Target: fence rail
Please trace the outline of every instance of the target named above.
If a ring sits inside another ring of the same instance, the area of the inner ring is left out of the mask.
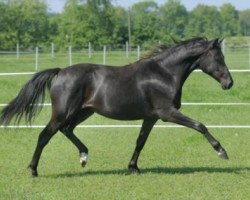
[[[36,71],[32,71],[34,72],[8,72],[0,73],[0,76],[17,76],[22,75],[20,76],[25,75],[32,75],[36,73]],[[246,73],[250,72],[250,69],[230,69],[229,71],[233,73],[244,73],[248,72]],[[195,70],[196,74],[197,72],[199,73],[203,71],[199,70]]]
[[[246,102],[182,102],[181,105],[184,106],[250,106],[250,103]],[[51,106],[51,103],[45,103],[43,104],[37,104],[37,106],[44,106],[46,107]],[[3,103],[5,104],[0,104],[0,107],[4,107],[8,105],[7,103]]]
[[[112,125],[79,125],[75,128],[141,128],[141,125],[114,125],[110,124]],[[250,125],[206,125],[207,128],[218,129],[250,129]],[[44,125],[29,125],[31,126],[23,125],[10,125],[8,126],[0,126],[0,128],[7,128],[14,129],[19,128],[26,129],[43,128],[46,126]],[[186,127],[178,125],[155,125],[154,128],[186,128]]]

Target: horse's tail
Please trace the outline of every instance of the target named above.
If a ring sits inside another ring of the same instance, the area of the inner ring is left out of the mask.
[[[15,98],[1,111],[0,120],[0,124],[5,125],[5,126],[9,124],[12,118],[15,117],[17,124],[19,123],[23,115],[25,116],[26,124],[27,122],[31,123],[32,120],[41,109],[43,107],[39,104],[42,104],[44,101],[46,85],[49,89],[51,85],[51,82],[54,76],[57,75],[60,70],[60,68],[53,68],[55,69],[50,69],[39,72],[34,75],[31,80],[28,81],[23,87]]]

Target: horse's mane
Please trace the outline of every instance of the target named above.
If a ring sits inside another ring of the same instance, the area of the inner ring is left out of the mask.
[[[146,55],[141,58],[144,59],[148,59],[153,57],[167,50],[171,50],[176,48],[177,47],[189,45],[193,45],[199,43],[204,45],[208,43],[208,39],[205,37],[196,37],[186,40],[179,40],[172,39],[173,41],[173,43],[165,44],[155,45]]]

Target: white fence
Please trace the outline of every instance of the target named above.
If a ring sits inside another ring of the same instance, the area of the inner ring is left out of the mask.
[[[79,125],[75,128],[96,128],[100,129],[107,128],[141,128],[142,125],[138,125],[140,124],[136,125]],[[206,125],[207,128],[218,129],[250,129],[250,125]],[[14,129],[18,128],[25,129],[32,129],[36,128],[38,129],[45,128],[45,125],[29,125],[31,126],[23,125],[16,126],[14,125],[10,125],[8,126],[0,126],[0,128],[9,128]],[[186,127],[179,125],[155,125],[154,128],[186,128]]]
[[[140,59],[141,53],[141,48],[139,45],[131,47],[128,46],[128,43],[123,47],[119,49],[114,49],[109,46],[105,45],[97,50],[93,49],[93,48],[90,42],[87,47],[80,50],[75,50],[72,46],[68,46],[67,51],[59,51],[55,52],[55,45],[53,42],[51,45],[51,51],[47,49],[45,50],[36,46],[34,50],[24,51],[20,51],[18,43],[16,47],[16,51],[0,51],[0,72],[4,72],[4,68],[10,68],[19,67],[23,72],[23,68],[27,68],[29,65],[29,71],[37,71],[43,68],[49,68],[53,66],[65,66],[74,64],[82,62],[89,62],[98,64],[102,64],[121,65],[130,63]],[[10,69],[6,71],[10,71]]]
[[[16,51],[0,51],[0,73],[9,72],[14,71],[10,68],[19,68],[14,70],[16,72],[33,71],[37,71],[41,69],[55,67],[59,66],[62,67],[73,64],[82,62],[89,63],[89,62],[99,64],[118,65],[122,65],[130,63],[135,61],[139,59],[141,55],[145,53],[145,50],[141,49],[139,45],[131,47],[126,43],[122,48],[114,50],[110,45],[105,45],[101,47],[97,50],[92,47],[91,42],[84,48],[80,50],[77,50],[70,46],[64,51],[55,51],[56,47],[55,43],[51,43],[51,47],[46,49],[36,47],[34,50],[28,51],[20,51],[18,43],[16,46]],[[226,63],[230,69],[245,70],[250,69],[250,43],[248,48],[232,48],[227,46],[224,41],[222,48],[225,56]]]

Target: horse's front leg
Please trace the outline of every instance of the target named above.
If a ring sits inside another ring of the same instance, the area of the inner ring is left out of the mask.
[[[212,146],[218,153],[219,157],[223,159],[228,159],[228,156],[225,150],[221,145],[209,132],[205,125],[186,116],[177,110],[173,108],[168,109],[170,110],[163,110],[159,113],[159,117],[164,121],[167,121],[175,123],[194,129],[203,134],[208,141]]]
[[[157,120],[155,119],[145,119],[143,122],[139,135],[137,139],[136,146],[134,152],[130,161],[128,167],[130,171],[130,172],[135,173],[139,173],[140,171],[137,165],[138,158],[140,154],[140,153],[144,146],[149,134]]]

